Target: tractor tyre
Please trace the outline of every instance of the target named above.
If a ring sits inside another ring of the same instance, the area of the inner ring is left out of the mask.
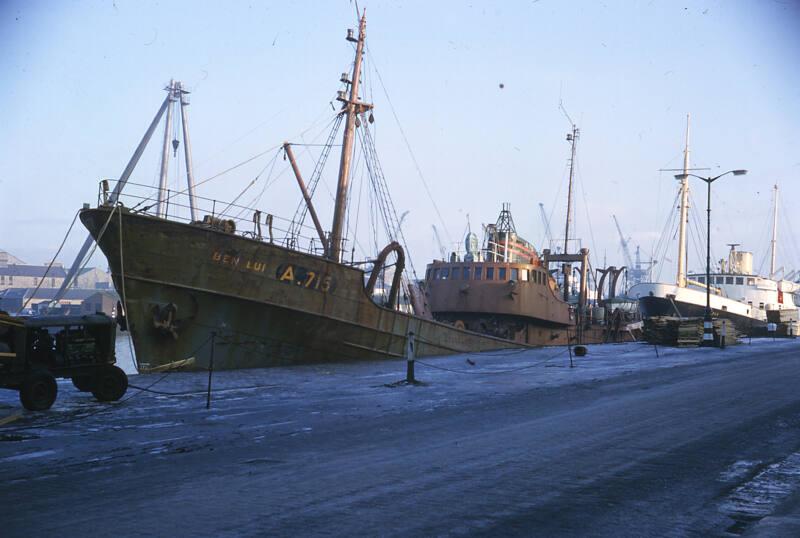
[[[26,377],[21,386],[19,394],[22,405],[27,409],[33,411],[43,411],[51,408],[57,397],[58,388],[54,377],[49,372],[35,372]]]
[[[112,365],[106,365],[100,369],[95,377],[91,391],[97,400],[104,402],[119,400],[126,393],[128,386],[128,379],[126,374],[119,367]]]

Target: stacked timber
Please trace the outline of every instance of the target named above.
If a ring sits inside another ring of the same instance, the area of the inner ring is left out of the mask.
[[[723,322],[725,322],[725,346],[740,344],[739,339],[740,335],[735,328],[734,324],[729,320],[725,320],[717,318],[713,320],[714,336],[714,340],[715,346],[719,347],[720,346]]]
[[[699,346],[702,340],[703,330],[703,323],[702,318],[680,318],[674,317],[660,316],[658,317],[652,317],[644,320],[643,336],[646,341],[651,344],[675,347],[695,347]]]
[[[776,329],[773,334],[768,332],[769,335],[784,337],[796,337],[800,332],[800,320],[797,309],[783,309],[779,310],[767,310],[767,322],[776,324]]]
[[[800,318],[798,318],[798,309],[782,309],[780,310],[767,310],[767,321],[770,323],[774,323],[778,324],[783,323],[797,322]]]

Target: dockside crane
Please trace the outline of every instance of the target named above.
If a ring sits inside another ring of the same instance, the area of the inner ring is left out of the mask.
[[[441,254],[441,259],[445,262],[447,259],[447,250],[444,246],[441,239],[437,229],[435,225],[432,225],[433,232],[438,246]]]
[[[539,202],[539,207],[544,228],[545,232],[545,238],[547,241],[549,247],[552,247],[553,238],[548,218],[543,203]]]
[[[635,266],[629,250],[628,243],[630,242],[630,238],[626,239],[625,238],[620,226],[618,220],[615,215],[611,215],[614,221],[618,232],[620,237],[620,242],[625,260],[626,265],[631,269]]]
[[[635,262],[631,255],[629,245],[631,239],[624,236],[616,216],[612,215],[614,221],[620,238],[620,243],[628,270],[628,279],[630,285],[634,285],[644,281],[647,276],[649,271],[643,268],[643,265],[649,267],[656,263],[652,261],[646,262],[642,262],[640,256],[640,249],[638,245],[636,248],[636,255]]]

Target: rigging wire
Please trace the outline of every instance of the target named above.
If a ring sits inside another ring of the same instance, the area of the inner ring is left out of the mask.
[[[333,142],[341,125],[344,115],[338,112],[325,127],[330,127],[327,139],[320,157],[316,162],[307,186],[310,196],[313,198],[324,168],[333,146]],[[299,234],[307,216],[308,208],[304,200],[301,198],[292,218],[289,233],[290,238],[299,235]]]
[[[442,227],[448,238],[448,243],[453,243],[448,228],[436,203],[423,173],[400,121],[379,71],[373,55],[367,44],[367,54],[370,59],[372,67],[377,75],[378,80],[386,98],[393,116],[418,174],[422,182],[429,199],[433,206]]]
[[[679,188],[672,203],[671,210],[668,214],[660,235],[653,252],[653,258],[658,261],[658,268],[655,277],[656,282],[660,280],[665,261],[670,239],[670,233],[673,228],[673,223],[678,212],[676,205],[680,197],[680,190]]]
[[[589,208],[584,187],[584,183],[581,172],[578,159],[576,154],[576,164],[575,166],[577,182],[580,186],[584,205],[591,242],[590,246],[591,252],[597,252],[595,248],[597,244],[593,233],[593,229],[590,217]],[[590,270],[590,277],[596,288],[597,286],[597,282],[596,271]],[[591,264],[589,264],[589,270],[591,268]]]
[[[284,168],[277,176],[272,177],[273,172],[278,159],[277,158],[281,151],[276,151],[276,152],[271,161],[263,168],[254,181],[256,181],[268,166],[270,170],[265,179],[264,184],[260,192],[249,202],[248,207],[244,207],[236,214],[235,218],[239,219],[248,209],[253,208],[259,204],[262,197],[268,187],[273,184],[285,173],[288,168]]]
[[[789,219],[789,215],[784,205],[782,198],[779,198],[779,203],[778,203],[780,210],[782,224],[785,224],[788,233],[781,235],[784,236],[788,236],[790,239],[789,245],[793,247],[793,253],[789,256],[791,259],[793,269],[799,269],[798,260],[800,260],[800,247],[798,246],[797,239],[792,229],[790,220]],[[794,281],[800,280],[800,277],[795,276]]]
[[[702,223],[702,219],[698,209],[700,207],[694,198],[692,190],[689,190],[689,206],[687,213],[689,216],[689,222],[686,223],[689,234],[693,233],[692,237],[695,248],[695,254],[698,260],[703,260],[706,256],[706,242],[704,234],[705,228]],[[686,271],[689,272],[688,253],[687,251],[687,258]],[[712,259],[714,258],[712,249]]]
[[[19,315],[28,305],[31,300],[39,290],[53,266],[57,258],[64,246],[69,236],[80,213],[79,209],[75,214],[69,227],[61,243],[40,280],[36,286],[33,292],[24,302],[15,315]]]
[[[220,216],[224,216],[231,207],[236,204],[241,197],[257,182],[266,170],[276,159],[279,152],[276,152],[275,157],[274,155],[273,160],[267,163],[241,192],[222,210],[219,213]]]

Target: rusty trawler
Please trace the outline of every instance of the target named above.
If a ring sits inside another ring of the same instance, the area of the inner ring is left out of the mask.
[[[593,301],[589,298],[589,251],[586,247],[569,254],[574,166],[579,129],[573,124],[567,140],[571,145],[565,233],[562,253],[545,249],[539,254],[533,245],[521,237],[516,231],[509,204],[504,204],[496,223],[486,226],[482,248],[475,233],[469,233],[465,240],[465,254],[463,258],[454,252],[446,259],[436,260],[427,266],[424,285],[428,305],[434,318],[458,327],[530,345],[552,345],[596,343],[636,339],[639,324],[633,302],[616,297],[616,287],[620,275],[625,268],[610,267],[596,270],[602,274]],[[573,286],[572,275],[576,265],[578,269],[577,286]],[[609,286],[608,298],[604,299],[603,294],[607,277]]]
[[[419,356],[520,347],[518,342],[471,332],[408,312],[417,302],[413,280],[404,274],[405,252],[399,223],[393,205],[383,205],[389,243],[375,258],[357,262],[346,260],[345,237],[349,188],[355,140],[371,142],[372,106],[358,96],[367,21],[362,15],[357,36],[349,30],[347,38],[356,48],[352,72],[341,75],[344,88],[337,95],[342,108],[335,114],[335,126],[344,125],[332,228],[325,232],[312,201],[314,181],[320,179],[316,167],[310,183],[305,183],[289,142],[283,145],[303,197],[301,217],[281,228],[278,217],[247,207],[197,197],[192,176],[186,113],[186,92],[177,81],[167,87],[168,95],[113,191],[104,181],[96,208],[83,209],[79,217],[108,260],[142,371],[183,364],[205,369],[213,353],[214,367],[228,369],[403,356],[411,332]],[[162,181],[156,195],[136,197],[129,194],[124,206],[122,190],[151,135],[166,111],[166,123],[162,161]],[[164,187],[165,163],[171,149],[177,152],[178,140],[170,149],[171,113],[180,103],[188,189],[174,193]],[[376,188],[388,193],[372,146],[363,153],[369,168],[381,181]],[[377,277],[393,273],[391,285],[383,296],[376,292]],[[182,220],[169,214],[186,198],[191,217]],[[333,128],[323,155],[333,146]],[[314,228],[301,225],[307,213]],[[386,261],[394,253],[393,267]]]

